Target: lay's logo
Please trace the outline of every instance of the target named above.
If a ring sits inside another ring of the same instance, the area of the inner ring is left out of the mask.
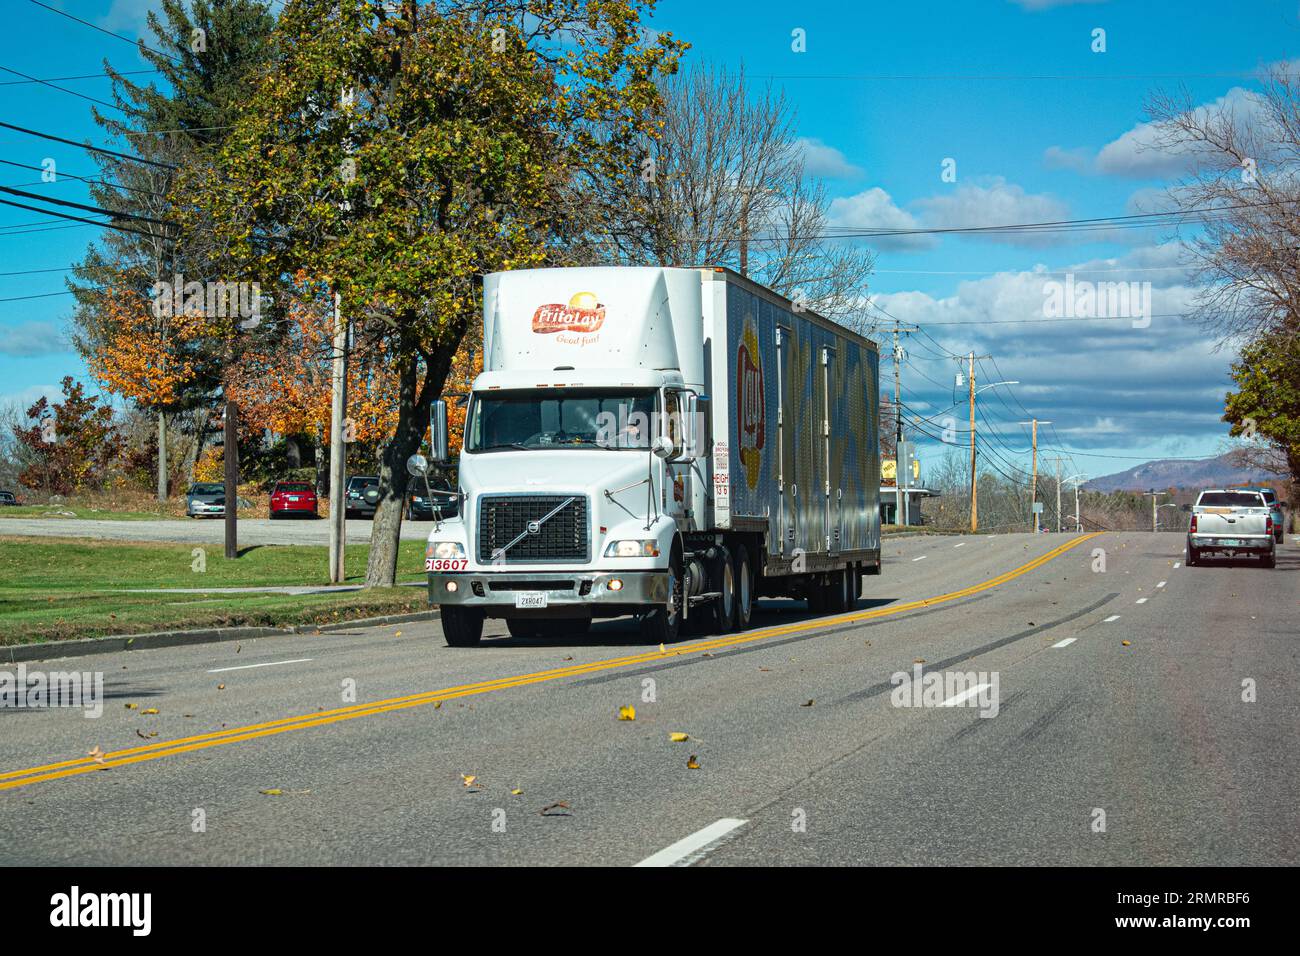
[[[549,334],[563,332],[592,333],[600,329],[605,319],[605,306],[599,303],[594,293],[586,292],[579,292],[572,297],[567,305],[555,303],[542,305],[537,308],[532,319],[532,332],[539,334]]]

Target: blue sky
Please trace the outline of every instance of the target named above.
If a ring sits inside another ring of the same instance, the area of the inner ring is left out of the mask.
[[[1260,66],[1289,58],[1300,45],[1297,3],[969,2],[836,4],[752,2],[736,6],[665,0],[652,24],[694,44],[688,57],[746,70],[752,79],[778,84],[796,110],[811,170],[826,178],[837,226],[952,226],[1124,215],[1142,207],[1177,174],[1176,161],[1141,147],[1144,102],[1153,89],[1185,86],[1198,104],[1244,95]],[[946,352],[993,354],[979,380],[1017,379],[1021,385],[984,392],[980,401],[994,453],[1018,462],[1029,441],[1017,420],[1034,415],[1055,422],[1042,441],[1070,454],[1072,471],[1101,475],[1156,457],[1210,455],[1224,447],[1227,426],[1218,421],[1231,353],[1179,317],[1193,296],[1166,228],[1033,237],[1034,245],[965,236],[870,241],[879,255],[872,293],[883,310],[926,329],[909,340],[903,379],[907,405],[939,422],[950,413],[964,429],[965,405],[952,409],[954,363]],[[45,79],[97,73],[105,56],[120,70],[142,66],[129,45],[22,0],[5,0],[7,30],[0,34],[0,66]],[[64,338],[72,298],[59,296],[0,302],[0,402],[33,400],[67,374],[86,374]],[[1043,284],[1068,272],[1092,281],[1151,281],[1155,317],[1146,329],[1121,321],[1043,325],[1007,319],[1042,319]],[[81,256],[94,228],[51,228],[38,213],[0,206],[0,273],[64,268]],[[0,121],[100,143],[85,100],[1,74]],[[38,166],[48,157],[69,173],[91,175],[96,170],[83,151],[0,129],[0,159]],[[44,0],[108,30],[137,36],[152,0]],[[82,201],[86,192],[74,179],[43,185],[37,172],[0,164],[0,183]],[[0,300],[61,291],[64,274],[0,275]],[[89,96],[106,97],[108,81],[92,78],[61,83]],[[806,34],[806,52],[791,51],[794,29]],[[956,181],[941,178],[945,159],[955,160]],[[1092,51],[1097,28],[1105,30],[1105,53]],[[943,452],[942,445],[921,442],[927,460]]]

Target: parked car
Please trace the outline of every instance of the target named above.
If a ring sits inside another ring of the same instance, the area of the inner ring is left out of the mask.
[[[1271,515],[1273,519],[1273,530],[1275,543],[1283,543],[1284,539],[1286,519],[1280,502],[1274,489],[1265,487],[1246,487],[1237,490],[1250,491],[1257,491],[1262,495],[1269,506]]]
[[[433,493],[432,499],[424,488],[422,481],[414,480],[408,490],[408,500],[406,516],[408,520],[432,520],[434,516],[434,507],[439,508],[442,519],[459,516],[459,500],[455,495],[455,490],[446,479],[430,478],[429,488]],[[449,492],[444,495],[438,492]]]
[[[17,506],[19,503],[15,494],[9,491],[0,491],[0,506]]]
[[[224,516],[225,510],[225,489],[223,483],[209,482],[192,483],[186,494],[186,510],[187,516],[196,518],[206,516]]]
[[[318,499],[313,485],[306,481],[280,481],[275,485],[270,498],[270,518],[274,519],[291,515],[308,515],[312,517],[318,517]]]
[[[1202,492],[1193,508],[1187,539],[1187,565],[1196,566],[1206,553],[1217,553],[1231,556],[1246,554],[1259,556],[1263,568],[1275,567],[1274,520],[1267,502],[1259,491],[1238,489],[1215,489]]]
[[[365,491],[370,488],[378,488],[379,480],[377,476],[353,476],[348,480],[345,508],[345,517],[349,518],[374,517],[377,505],[366,500],[364,496]]]

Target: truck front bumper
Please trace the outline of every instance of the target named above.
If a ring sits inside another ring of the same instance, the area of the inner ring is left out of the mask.
[[[667,604],[669,587],[667,570],[642,570],[638,571],[536,572],[511,572],[507,571],[440,573],[428,573],[428,591],[430,604],[463,606],[497,610],[516,609],[516,597],[522,593],[545,592],[547,608],[562,607],[578,608],[593,605],[612,609],[616,606]]]

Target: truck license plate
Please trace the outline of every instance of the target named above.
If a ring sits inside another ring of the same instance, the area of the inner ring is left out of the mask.
[[[547,608],[547,604],[548,596],[546,592],[538,591],[529,591],[525,592],[517,592],[515,598],[515,604],[516,608]]]
[[[1240,545],[1240,541],[1236,539],[1220,539],[1218,543],[1222,546],[1229,547],[1235,547]]]

